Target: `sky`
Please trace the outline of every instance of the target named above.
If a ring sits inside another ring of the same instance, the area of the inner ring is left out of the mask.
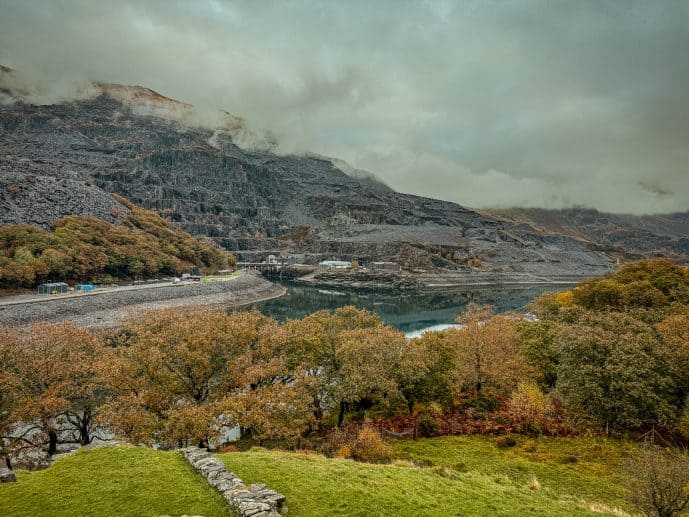
[[[472,207],[526,206],[552,208],[584,206],[612,212],[655,213],[689,210],[689,1],[635,0],[374,1],[224,1],[0,0],[0,64],[64,85],[89,80],[141,85],[206,109],[223,109],[246,119],[255,131],[270,131],[278,138],[281,153],[311,152],[343,159],[354,167],[370,171],[396,190],[448,200]]]

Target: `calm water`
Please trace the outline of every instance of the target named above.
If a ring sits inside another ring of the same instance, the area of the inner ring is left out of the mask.
[[[347,305],[352,305],[376,312],[385,322],[403,332],[407,333],[438,325],[453,323],[455,316],[464,310],[469,302],[492,305],[500,312],[521,309],[541,294],[548,291],[563,290],[568,286],[548,285],[520,287],[516,286],[487,286],[454,288],[441,291],[394,294],[367,291],[309,287],[291,283],[283,283],[288,289],[288,294],[281,298],[253,305],[248,308],[256,309],[281,321],[290,318],[300,318],[312,312],[323,309],[331,310]]]

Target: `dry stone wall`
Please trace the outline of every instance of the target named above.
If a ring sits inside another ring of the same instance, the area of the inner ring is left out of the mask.
[[[181,449],[184,456],[198,473],[205,477],[209,484],[216,488],[223,496],[230,506],[244,517],[279,517],[288,511],[284,503],[286,497],[263,484],[257,483],[247,487],[240,478],[233,473],[228,471],[220,459],[212,457],[206,449],[195,447]]]

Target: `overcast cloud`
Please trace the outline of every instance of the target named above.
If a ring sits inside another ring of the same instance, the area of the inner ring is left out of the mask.
[[[285,152],[312,152],[342,158],[357,168],[371,170],[396,190],[436,197],[475,207],[523,205],[553,208],[580,205],[616,212],[669,212],[689,209],[689,1],[487,1],[274,1],[70,1],[0,0],[0,63],[39,77],[78,81],[83,79],[144,85],[163,94],[207,108],[221,108],[247,119],[254,128],[273,131]]]

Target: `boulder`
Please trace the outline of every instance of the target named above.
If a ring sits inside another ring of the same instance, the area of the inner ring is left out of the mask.
[[[7,468],[0,468],[0,483],[13,482],[17,482],[16,478],[15,473],[11,470]]]

